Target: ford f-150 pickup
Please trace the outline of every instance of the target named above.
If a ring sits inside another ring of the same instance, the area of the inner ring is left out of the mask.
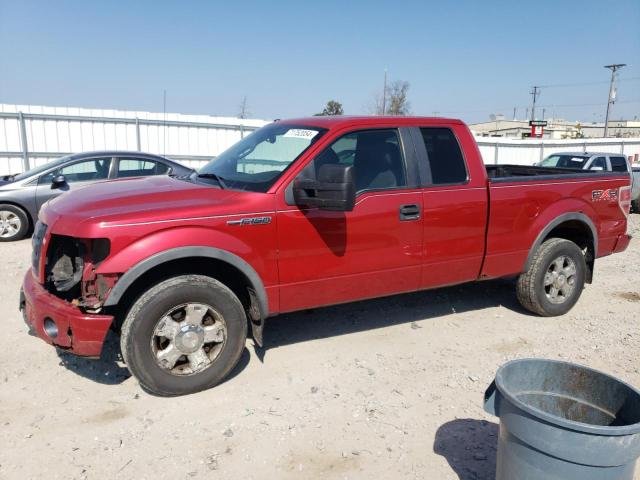
[[[249,329],[260,346],[266,318],[280,313],[500,277],[513,277],[519,302],[527,309],[545,317],[565,314],[578,300],[586,282],[591,283],[596,258],[622,251],[628,246],[627,220],[630,204],[630,176],[626,173],[508,165],[485,166],[472,135],[462,121],[438,118],[398,117],[315,117],[273,122],[241,140],[197,172],[182,178],[156,177],[108,181],[62,195],[43,206],[34,232],[32,264],[24,279],[20,304],[25,320],[37,336],[56,346],[82,356],[99,356],[109,327],[119,332],[123,359],[144,389],[159,395],[178,395],[209,388],[223,380],[239,360]]]

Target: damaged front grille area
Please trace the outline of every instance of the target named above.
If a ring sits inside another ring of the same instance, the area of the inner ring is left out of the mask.
[[[80,239],[72,237],[53,234],[50,238],[45,265],[45,287],[50,293],[79,306],[87,306],[86,297],[94,292],[88,292],[89,287],[94,284],[96,279],[95,266],[108,256],[110,248],[109,239]],[[97,299],[93,298],[90,305],[98,304]]]

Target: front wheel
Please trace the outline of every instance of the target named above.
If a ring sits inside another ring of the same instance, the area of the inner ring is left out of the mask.
[[[213,387],[227,376],[239,360],[246,341],[247,323],[245,312],[241,303],[231,290],[216,280],[202,275],[183,275],[166,280],[149,289],[132,306],[122,326],[121,347],[124,359],[131,372],[138,380],[143,388],[152,393],[163,396],[173,396],[191,393]]]
[[[584,255],[579,247],[574,243],[565,239],[554,238],[544,241],[535,253],[529,269],[519,276],[517,282],[517,298],[524,308],[542,316],[558,316],[567,313],[575,304],[578,300],[584,287],[587,266]]]

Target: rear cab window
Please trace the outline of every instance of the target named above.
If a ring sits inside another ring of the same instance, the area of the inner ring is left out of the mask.
[[[629,172],[628,165],[626,158],[621,156],[610,156],[611,170],[614,172],[625,172],[625,173]]]
[[[420,131],[426,149],[428,162],[431,173],[431,185],[457,185],[467,183],[468,179],[468,172],[462,151],[455,135],[450,128],[442,127],[422,127]]]

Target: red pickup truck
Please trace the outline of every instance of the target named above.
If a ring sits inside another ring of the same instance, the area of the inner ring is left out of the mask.
[[[438,118],[384,117],[315,117],[273,122],[243,139],[197,172],[185,178],[156,177],[110,181],[73,191],[47,203],[40,213],[33,237],[32,266],[25,276],[20,307],[29,326],[45,341],[82,356],[99,356],[109,327],[121,333],[121,350],[128,367],[146,390],[161,395],[178,395],[208,388],[223,380],[240,358],[249,329],[260,346],[266,318],[280,313],[498,277],[517,277],[516,293],[524,308],[544,316],[564,315],[577,301],[585,284],[591,282],[595,258],[624,250],[628,246],[627,220],[630,204],[629,174],[511,165],[485,166],[472,135],[462,121]]]

